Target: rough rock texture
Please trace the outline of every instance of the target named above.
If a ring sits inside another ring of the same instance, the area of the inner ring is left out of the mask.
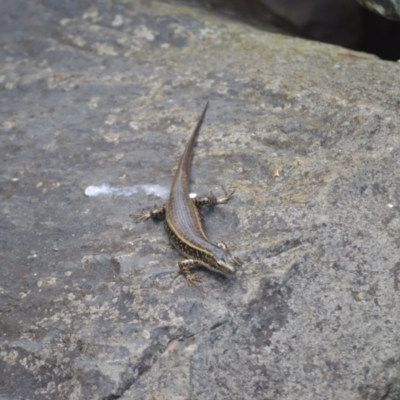
[[[236,15],[247,17],[254,24],[256,20],[264,28],[270,31],[272,26],[281,30],[277,33],[285,33],[294,36],[343,46],[355,49],[359,45],[363,32],[363,23],[360,11],[364,9],[354,0],[196,0],[204,5],[208,5],[214,9],[232,12]]]
[[[395,20],[400,20],[400,0],[358,0],[359,3],[365,6],[369,9],[387,18]]]
[[[400,65],[335,47],[262,32],[178,3],[112,0],[91,1],[2,1],[0,13],[1,222],[0,307],[0,399],[286,399],[397,400],[400,396],[400,240],[400,146],[399,131]],[[85,188],[106,183],[120,189],[155,183],[168,190],[176,163],[207,99],[211,105],[193,157],[193,190],[200,193],[225,185],[238,188],[232,202],[205,212],[206,228],[212,240],[224,239],[245,264],[233,280],[199,269],[203,283],[193,288],[177,275],[177,262],[182,259],[168,243],[160,223],[135,224],[128,215],[163,199],[140,191],[129,196],[114,194],[86,197]]]

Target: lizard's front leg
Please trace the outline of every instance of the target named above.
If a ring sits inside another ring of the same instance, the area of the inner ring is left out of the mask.
[[[140,222],[145,221],[149,219],[161,219],[165,218],[166,210],[165,205],[160,206],[154,205],[153,209],[144,209],[138,214],[130,214],[130,218],[131,217],[135,218],[136,222]]]
[[[180,273],[184,276],[187,281],[193,284],[196,282],[201,282],[199,275],[190,272],[190,268],[191,268],[197,265],[197,264],[196,260],[191,259],[187,259],[178,263],[179,269],[180,269]]]

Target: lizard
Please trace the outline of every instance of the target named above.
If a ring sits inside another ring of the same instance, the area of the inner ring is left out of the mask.
[[[191,198],[189,194],[189,177],[192,154],[195,143],[206,114],[208,106],[208,101],[181,157],[171,186],[169,198],[166,204],[160,207],[155,206],[152,210],[144,210],[139,214],[133,215],[138,222],[150,219],[165,218],[165,229],[170,242],[186,259],[178,263],[180,272],[189,283],[201,282],[199,275],[191,272],[191,268],[200,265],[224,275],[234,275],[241,264],[240,260],[231,254],[226,244],[222,242],[215,244],[211,243],[207,237],[203,228],[202,217],[197,207],[207,205],[224,204],[231,198],[235,191],[228,192],[223,188],[225,196],[217,197],[211,191],[209,196]]]

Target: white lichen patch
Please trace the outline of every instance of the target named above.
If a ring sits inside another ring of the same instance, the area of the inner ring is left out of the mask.
[[[119,143],[120,134],[115,132],[109,132],[103,136],[106,141],[106,142],[110,143],[114,143],[115,144]]]
[[[9,351],[11,352],[3,351],[0,352],[1,359],[11,365],[15,365],[17,363],[18,359],[18,352],[14,350]]]
[[[105,124],[110,125],[112,125],[117,121],[118,117],[116,115],[112,115],[110,114],[106,116]]]
[[[176,125],[172,124],[166,129],[166,132],[170,134],[178,131],[178,127]]]
[[[50,287],[56,284],[57,280],[57,278],[55,277],[53,277],[49,276],[51,277],[46,277],[39,281],[38,283],[38,287],[39,287],[41,287],[45,288]],[[41,283],[40,284],[40,286],[39,286],[39,282]]]
[[[12,129],[16,126],[16,122],[13,118],[9,119],[0,123],[0,127],[6,130],[8,130]]]
[[[87,104],[89,108],[94,109],[98,107],[98,104],[100,100],[100,97],[91,97],[87,103]]]
[[[67,84],[71,84],[73,78],[71,74],[63,73],[54,73],[49,79],[48,77],[47,84],[49,89],[53,89],[62,86],[66,86]]]
[[[102,43],[96,42],[98,43],[94,43],[91,48],[94,53],[101,56],[118,56],[118,52],[110,45],[103,43]]]
[[[215,85],[215,81],[211,79],[207,79],[205,80],[197,83],[196,86],[201,87],[201,88],[209,90],[210,89]]]
[[[71,42],[78,47],[82,48],[86,46],[87,44],[87,43],[82,37],[78,36],[73,36]]]
[[[67,300],[73,301],[75,298],[75,294],[73,293],[69,293],[67,297],[69,299]]]
[[[68,18],[64,18],[59,21],[59,22],[62,27],[64,27],[68,25],[72,20],[73,19]]]
[[[132,121],[130,123],[129,121],[129,126],[132,130],[137,131],[139,128],[136,122]]]
[[[154,41],[155,37],[155,33],[150,29],[144,25],[139,25],[133,32],[136,37],[143,39],[150,42]]]
[[[89,20],[97,21],[99,17],[99,11],[96,6],[92,6],[87,9],[87,11],[86,9],[82,15],[82,19],[87,20],[91,19]]]
[[[123,16],[119,14],[116,14],[112,22],[111,23],[112,26],[114,27],[118,27],[122,25],[123,25],[124,21]]]

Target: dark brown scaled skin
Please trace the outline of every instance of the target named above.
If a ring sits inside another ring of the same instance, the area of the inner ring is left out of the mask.
[[[224,243],[212,244],[208,239],[204,231],[200,214],[197,205],[210,205],[226,203],[230,199],[234,192],[218,198],[212,194],[206,197],[191,199],[189,195],[189,177],[191,160],[193,149],[208,107],[208,102],[203,111],[199,121],[189,141],[181,158],[171,187],[169,199],[166,205],[149,211],[144,211],[138,216],[138,220],[146,220],[150,218],[159,218],[165,215],[166,224],[165,228],[171,244],[187,259],[179,263],[180,272],[190,283],[199,282],[200,278],[197,274],[191,273],[190,268],[201,264],[211,270],[227,275],[235,274],[240,262],[236,257],[232,256],[228,248]]]

